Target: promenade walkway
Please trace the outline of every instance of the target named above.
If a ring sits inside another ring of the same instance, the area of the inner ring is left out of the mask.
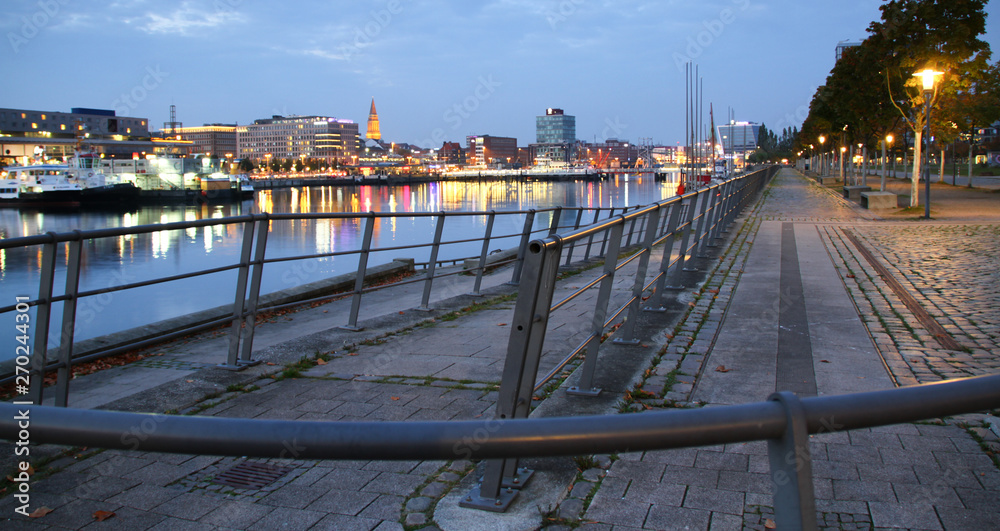
[[[596,383],[605,390],[599,398],[571,397],[563,391],[577,381],[571,365],[558,389],[540,394],[534,417],[588,413],[635,414],[654,409],[705,407],[762,400],[778,388],[806,395],[846,393],[998,372],[1000,357],[1000,194],[961,211],[962,222],[887,221],[854,206],[794,171],[783,169],[753,208],[746,210],[714,256],[694,262],[705,272],[690,275],[688,289],[671,295],[661,330],[638,346],[606,349]],[[507,514],[482,513],[456,506],[481,471],[473,462],[319,461],[296,459],[293,441],[287,459],[250,459],[86,449],[48,449],[53,460],[39,466],[32,482],[32,511],[44,506],[52,511],[34,519],[16,515],[12,496],[0,498],[4,529],[512,529],[773,529],[766,446],[764,442],[690,449],[531,461],[537,472]],[[430,313],[414,311],[420,287],[365,299],[364,332],[347,332],[332,327],[346,322],[347,300],[278,316],[260,329],[255,357],[266,362],[236,374],[213,368],[224,356],[224,338],[209,334],[156,349],[144,361],[74,380],[70,406],[233,417],[317,420],[400,420],[489,418],[494,408],[516,288],[507,284],[509,269],[490,274],[484,298],[469,297],[471,278],[453,277]],[[811,446],[819,522],[829,529],[1000,529],[1000,477],[995,456],[1000,444],[986,417],[971,415],[958,419],[816,435]],[[588,331],[572,311],[563,311],[548,333],[541,371]],[[231,468],[247,461],[284,474],[257,488],[237,488],[217,481]],[[561,281],[560,291],[586,283],[597,271],[582,271]],[[632,282],[622,279],[613,297],[626,297]],[[952,208],[945,205],[937,214],[945,219]],[[98,522],[99,511],[115,513]],[[872,260],[889,272],[879,275]]]

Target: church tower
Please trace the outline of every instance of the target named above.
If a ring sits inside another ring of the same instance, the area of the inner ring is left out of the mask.
[[[366,138],[373,140],[380,140],[381,138],[378,115],[375,108],[374,99],[372,100],[367,125]]]

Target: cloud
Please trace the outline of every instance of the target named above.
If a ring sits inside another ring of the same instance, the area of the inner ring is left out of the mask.
[[[136,24],[139,29],[149,34],[174,34],[184,36],[196,35],[204,31],[233,24],[246,22],[246,18],[243,14],[235,10],[239,2],[221,2],[215,4],[216,10],[206,10],[185,0],[175,11],[165,14],[151,13],[125,20],[131,24]]]

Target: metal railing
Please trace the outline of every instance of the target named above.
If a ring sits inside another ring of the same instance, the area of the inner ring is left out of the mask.
[[[556,208],[514,211],[405,213],[361,213],[260,214],[162,224],[45,234],[0,240],[0,251],[22,248],[37,249],[39,268],[37,297],[0,308],[0,315],[14,313],[17,307],[25,304],[36,310],[32,325],[30,400],[40,404],[43,398],[42,373],[56,371],[55,404],[64,407],[68,404],[69,386],[74,365],[142,348],[213,328],[229,326],[228,349],[221,367],[237,370],[256,363],[251,356],[258,313],[326,300],[334,295],[352,297],[348,322],[331,324],[349,330],[360,330],[358,323],[363,296],[374,291],[416,283],[424,283],[419,309],[429,310],[434,282],[458,274],[476,274],[473,295],[478,295],[486,269],[514,263],[510,283],[519,282],[523,252],[531,238],[579,228],[585,214],[597,220],[637,208]],[[169,286],[173,283],[225,272],[236,272],[233,305],[211,316],[195,319],[166,331],[107,346],[102,345],[80,354],[75,340],[77,308],[80,302],[119,292],[152,286]],[[231,231],[242,235],[239,258],[234,261],[195,271],[95,289],[81,289],[80,279],[84,269],[85,249],[98,246],[99,239],[212,227],[235,228]],[[262,305],[261,285],[267,264],[356,255],[360,262],[349,288],[280,304]],[[318,253],[276,257],[267,256],[271,222],[327,219],[360,219],[365,224],[359,248]],[[404,250],[425,254],[427,258],[418,262],[424,271],[415,277],[386,285],[369,285],[369,259],[373,254]],[[392,218],[429,218],[434,220],[434,237],[406,245],[378,247],[372,242],[376,224]],[[446,221],[454,223],[476,216],[487,218],[484,233],[478,237],[447,240],[442,236]],[[445,253],[462,245],[482,241],[478,265],[469,269],[440,272],[441,266],[471,257]],[[521,253],[515,258],[498,262],[489,260],[490,246],[505,241],[516,241]],[[496,218],[525,219],[521,230],[499,234],[494,231]],[[0,375],[0,384],[14,382],[16,365],[10,363]],[[592,253],[589,245],[584,259],[601,256],[607,243],[601,241],[601,252]],[[564,213],[574,213],[575,223],[564,223]],[[61,291],[54,280],[63,275],[66,282]],[[53,323],[57,305],[61,305],[62,317]],[[539,227],[538,219],[549,214],[549,223]]]
[[[0,403],[0,437],[5,440],[156,452],[273,458],[364,460],[423,460],[492,459],[630,452],[767,440],[777,529],[816,529],[809,434],[827,433],[935,418],[1000,407],[1000,374],[883,391],[798,399],[790,393],[778,393],[766,402],[688,410],[676,410],[623,415],[475,421],[323,422],[158,415]],[[502,502],[510,502],[517,489],[504,489]],[[289,441],[294,441],[294,455],[289,455]]]

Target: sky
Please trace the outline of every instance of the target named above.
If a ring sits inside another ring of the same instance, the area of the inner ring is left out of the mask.
[[[148,118],[153,131],[169,120],[169,105],[177,105],[177,120],[188,126],[210,123],[247,123],[274,115],[319,115],[355,120],[363,134],[370,104],[374,97],[384,140],[433,147],[471,135],[514,136],[522,147],[535,141],[535,117],[555,106],[576,117],[577,138],[589,142],[612,138],[665,145],[683,143],[685,127],[685,62],[696,64],[704,86],[704,124],[711,104],[718,124],[732,112],[736,120],[761,122],[774,131],[801,125],[816,87],[824,82],[834,62],[837,42],[864,40],[869,23],[881,17],[877,0],[487,0],[478,2],[433,0],[278,1],[268,0],[4,0],[0,66],[7,75],[0,96],[0,107],[65,112],[74,107],[113,109],[119,115]],[[982,38],[996,50],[1000,19],[988,3],[987,34]]]

